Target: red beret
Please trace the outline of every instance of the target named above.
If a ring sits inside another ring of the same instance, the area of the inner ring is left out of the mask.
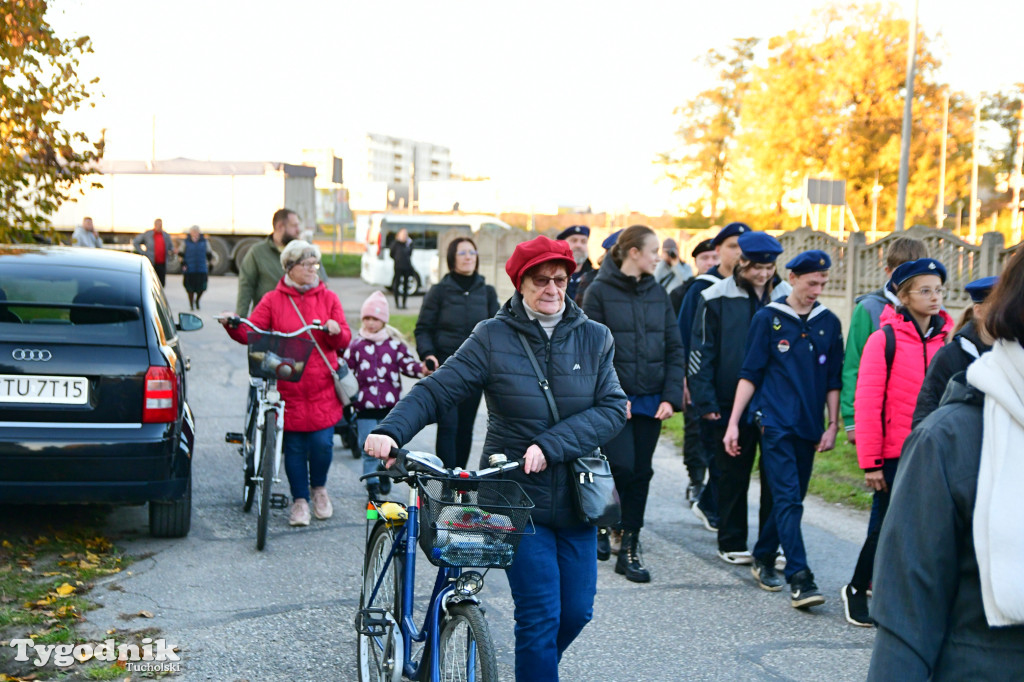
[[[568,274],[572,274],[577,266],[572,254],[572,250],[566,241],[554,240],[542,235],[531,240],[518,244],[513,253],[506,263],[505,269],[517,290],[519,291],[523,274],[532,267],[550,261],[555,261],[566,266]]]

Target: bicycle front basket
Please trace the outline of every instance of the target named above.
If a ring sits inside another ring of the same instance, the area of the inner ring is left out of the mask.
[[[514,481],[500,479],[462,479],[421,477],[421,503],[420,544],[429,561],[436,566],[494,568],[507,568],[512,562],[522,535],[535,533],[529,511],[535,506],[520,486]]]
[[[285,337],[272,333],[262,334],[251,330],[248,334],[248,362],[250,375],[257,378],[276,379],[280,381],[295,382],[299,381],[315,345],[311,339],[299,337]]]

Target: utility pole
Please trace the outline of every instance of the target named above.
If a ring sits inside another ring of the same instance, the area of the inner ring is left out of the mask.
[[[978,134],[981,111],[980,99],[975,105],[973,127],[972,158],[971,192],[970,199],[969,232],[972,243],[976,240],[977,230],[977,207],[979,157],[979,147]]]
[[[919,0],[915,0],[913,18],[908,39],[907,75],[905,89],[905,103],[902,126],[901,151],[898,186],[897,213],[895,231],[904,231],[907,187],[909,176],[909,157],[910,149],[912,106],[914,95],[914,84],[916,65],[916,49],[918,8]]]
[[[1020,209],[1021,187],[1024,182],[1024,90],[1022,90],[1021,99],[1021,106],[1018,116],[1017,142],[1014,157],[1014,167],[1011,176],[1011,183],[1013,191],[1012,198],[1011,227],[1012,231],[1012,243],[1016,244],[1021,241],[1022,235]]]
[[[940,160],[939,186],[936,209],[936,227],[941,229],[943,227],[945,218],[944,205],[946,170],[947,139],[948,135],[948,112],[950,96],[948,89],[944,95],[943,112],[943,119],[941,143]]]
[[[408,213],[413,215],[413,209],[415,186],[415,161],[412,161],[410,167],[409,186]]]

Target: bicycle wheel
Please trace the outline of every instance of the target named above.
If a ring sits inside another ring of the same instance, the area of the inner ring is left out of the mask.
[[[383,570],[394,541],[393,536],[383,522],[379,522],[371,533],[364,563],[362,592],[360,598],[360,609],[380,608],[385,610],[385,618],[391,625],[386,636],[358,635],[358,657],[359,682],[401,682],[404,657],[403,641],[399,624],[401,595],[402,563],[401,557],[397,554],[391,559],[372,604],[367,602]]]
[[[256,550],[261,550],[265,547],[267,527],[270,509],[271,491],[273,480],[273,468],[276,451],[277,437],[277,413],[273,410],[266,412],[264,425],[262,431],[262,449],[257,477],[258,506],[257,535]]]
[[[443,622],[439,644],[440,658],[439,665],[440,681],[445,682],[465,681],[484,682],[497,682],[498,676],[494,647],[486,620],[478,605],[471,602],[464,602],[449,607],[447,619]]]
[[[255,451],[258,446],[259,439],[256,431],[257,409],[256,388],[251,386],[247,403],[246,424],[241,451],[243,456],[245,465],[243,485],[243,512],[248,513],[253,505],[256,489],[256,481],[252,479],[255,474]]]

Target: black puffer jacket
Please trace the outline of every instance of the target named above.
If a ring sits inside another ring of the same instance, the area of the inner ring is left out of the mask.
[[[878,625],[868,680],[1020,680],[1024,674],[1024,626],[988,628],[984,611],[973,531],[973,520],[981,455],[984,394],[968,384],[961,373],[949,381],[941,407],[921,422],[905,442],[886,518],[877,544],[871,613]]]
[[[955,375],[967,369],[970,364],[982,354],[991,350],[991,346],[980,340],[975,324],[971,320],[953,338],[952,342],[941,348],[936,352],[928,366],[925,378],[918,397],[911,424],[914,428],[930,414],[937,409],[950,379]]]
[[[441,364],[454,353],[469,336],[476,324],[495,315],[499,307],[495,288],[486,284],[482,275],[474,275],[468,290],[459,285],[450,272],[425,295],[415,329],[415,336],[418,354],[422,359],[433,354]]]
[[[486,465],[486,455],[503,452],[510,460],[521,458],[531,444],[539,445],[549,464],[544,471],[527,475],[518,470],[508,475],[519,483],[534,502],[533,522],[551,526],[565,526],[579,524],[571,498],[568,461],[593,451],[616,435],[625,423],[625,398],[613,367],[613,338],[606,328],[588,319],[575,304],[567,300],[565,312],[549,339],[537,321],[528,319],[519,293],[514,294],[493,319],[482,321],[452,357],[434,374],[420,381],[373,432],[388,435],[401,445],[475,391],[484,389],[489,415],[481,467]],[[524,333],[549,381],[562,421],[555,424],[530,362],[516,333]]]
[[[623,388],[628,395],[661,395],[661,400],[671,404],[676,411],[681,411],[685,359],[675,313],[665,291],[651,275],[643,275],[639,281],[623,274],[609,255],[604,261],[594,281],[585,292],[583,308],[588,317],[609,327],[615,339],[615,368]]]

